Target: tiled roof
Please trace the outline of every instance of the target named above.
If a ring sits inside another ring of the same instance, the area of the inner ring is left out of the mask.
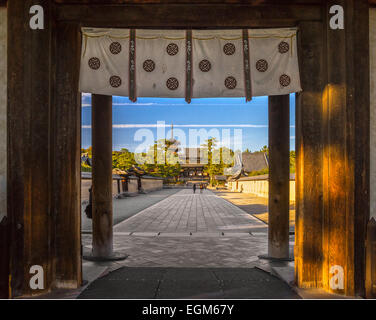
[[[243,152],[242,154],[242,158],[243,168],[245,172],[259,171],[268,168],[268,162],[266,153],[262,152],[256,152],[252,153],[248,152]]]

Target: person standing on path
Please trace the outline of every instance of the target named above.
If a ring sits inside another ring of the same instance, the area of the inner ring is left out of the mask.
[[[193,184],[193,193],[195,193],[196,189],[196,184]]]
[[[203,189],[203,184],[200,184],[200,193],[202,193]]]
[[[85,212],[88,219],[92,219],[92,185],[89,189],[89,200],[88,204],[85,209]]]

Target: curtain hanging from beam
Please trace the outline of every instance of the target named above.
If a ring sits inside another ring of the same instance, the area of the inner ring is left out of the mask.
[[[245,97],[248,102],[254,96],[267,96],[288,94],[301,91],[296,40],[297,28],[226,30],[163,30],[83,28],[80,80],[80,92],[108,95],[127,96],[134,102],[139,97],[156,97],[185,98],[188,103],[193,98],[222,97]]]

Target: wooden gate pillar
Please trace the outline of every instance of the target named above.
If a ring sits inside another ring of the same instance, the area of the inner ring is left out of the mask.
[[[54,83],[50,73],[53,68],[51,61],[51,50],[53,46],[51,39],[52,27],[50,21],[52,6],[51,1],[43,0],[37,2],[44,8],[45,21],[44,30],[33,30],[27,27],[30,18],[29,9],[35,2],[28,0],[14,0],[7,2],[8,18],[8,103],[7,108],[8,150],[7,203],[8,201],[7,230],[9,239],[10,261],[10,292],[12,297],[28,294],[31,295],[40,294],[49,290],[53,283],[53,247],[49,241],[55,237],[52,227],[53,216],[50,205],[51,176],[50,155],[50,113],[52,105],[52,98],[50,90]],[[44,271],[44,289],[32,289],[29,284],[30,276],[29,270],[34,264],[42,267]]]
[[[112,96],[92,94],[92,164],[93,202],[92,206],[93,210],[93,257],[100,258],[105,258],[113,255],[113,234],[112,227],[113,219],[112,196]]]
[[[365,280],[366,297],[372,299],[376,299],[376,221],[373,217],[369,222],[367,226],[367,231],[366,254],[366,282]]]
[[[268,254],[269,258],[284,259],[289,259],[289,170],[290,134],[289,111],[289,95],[282,95],[278,96],[270,96],[269,99],[269,223]]]
[[[327,14],[323,21],[302,22],[299,26],[299,54],[301,79],[303,92],[298,94],[296,113],[296,148],[297,152],[296,189],[297,212],[296,217],[295,279],[298,287],[321,287],[328,291],[349,295],[364,295],[365,263],[365,245],[366,224],[369,218],[369,75],[368,2],[364,0],[331,0],[326,2],[326,13],[334,5],[341,5],[344,9],[345,29],[330,28],[331,15]]]
[[[303,91],[296,95],[296,172],[295,178],[296,182],[296,208],[294,257],[295,261],[295,283],[302,288],[316,288],[321,286],[322,276],[322,262],[323,258],[322,251],[323,195],[323,129],[325,125],[323,114],[323,93],[325,86],[325,63],[324,54],[325,46],[323,41],[324,37],[324,26],[322,21],[307,21],[299,23],[298,43],[299,47],[300,77]]]
[[[7,217],[4,217],[0,222],[0,279],[0,299],[5,299],[9,298],[9,271],[10,273],[9,266],[9,251],[10,243],[8,235],[8,227],[9,229]]]
[[[337,293],[349,295],[364,295],[365,263],[365,249],[366,227],[369,217],[369,110],[370,102],[369,79],[369,26],[368,15],[369,11],[368,0],[345,0],[335,1],[329,0],[327,4],[327,11],[333,5],[341,5],[344,9],[345,29],[332,29],[329,24],[330,15],[327,16],[326,42],[327,52],[327,83],[324,95],[324,116],[326,120],[324,131],[324,190],[323,241],[323,277],[322,282],[324,289]],[[333,284],[333,278],[337,271],[341,275],[341,285]]]

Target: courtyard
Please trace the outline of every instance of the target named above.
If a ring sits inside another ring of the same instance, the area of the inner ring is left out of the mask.
[[[114,251],[128,256],[125,260],[114,262],[99,262],[83,261],[84,279],[90,282],[89,288],[82,293],[82,298],[151,298],[156,297],[161,298],[169,296],[167,292],[157,293],[155,284],[163,278],[175,281],[174,297],[181,298],[195,296],[210,298],[236,297],[241,298],[294,298],[298,297],[283,281],[272,275],[279,268],[285,269],[294,265],[292,262],[272,262],[258,257],[267,253],[268,234],[266,224],[210,190],[196,191],[189,189],[166,189],[145,195],[114,200],[114,220],[120,214],[119,207],[140,207],[147,201],[148,207],[132,214],[114,226]],[[84,255],[90,253],[92,237],[88,231],[82,235]],[[271,286],[249,286],[250,279],[260,284],[260,281]],[[229,277],[238,279],[232,285],[223,281]],[[128,281],[137,285],[138,289],[130,292]],[[265,203],[264,198],[252,198],[254,202]],[[294,236],[290,235],[290,251],[294,244]],[[152,198],[160,200],[151,204]],[[232,293],[228,295],[227,288]],[[116,282],[110,280],[117,278]]]

